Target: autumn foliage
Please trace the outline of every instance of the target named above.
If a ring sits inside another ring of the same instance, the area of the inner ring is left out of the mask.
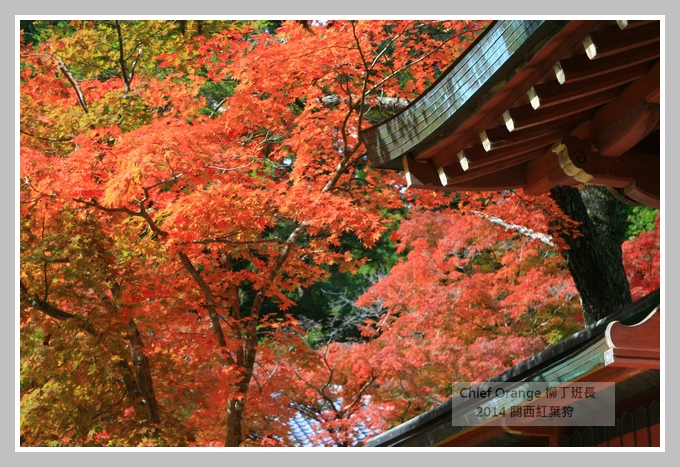
[[[452,196],[405,192],[399,173],[376,170],[368,165],[357,131],[394,112],[384,97],[411,100],[421,93],[488,23],[479,21],[331,21],[327,23],[284,21],[279,24],[239,21],[73,21],[45,27],[29,41],[22,35],[20,67],[21,427],[22,443],[31,446],[290,446],[288,420],[299,412],[317,422],[319,444],[355,445],[362,442],[357,426],[377,433],[446,399],[452,379],[486,378],[532,354],[580,326],[577,294],[553,242],[509,226],[521,224],[537,234],[560,215],[546,199],[522,199],[515,193],[455,200]],[[386,232],[387,212],[408,207],[413,212],[392,237],[404,259],[362,296],[356,306],[379,311],[360,325],[361,340],[331,343],[312,349],[294,313],[299,292],[328,277],[330,268],[352,273],[365,262],[342,243],[350,232],[366,249],[374,246]],[[655,240],[652,233],[625,250],[631,259],[631,285],[642,293],[658,276],[658,256],[650,263],[644,253]]]
[[[624,242],[622,248],[624,258],[624,262],[633,299],[636,300],[659,288],[661,280],[661,253],[660,230],[660,217],[657,215],[652,229],[641,233],[635,237]]]

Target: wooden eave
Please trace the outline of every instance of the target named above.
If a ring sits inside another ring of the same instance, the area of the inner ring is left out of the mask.
[[[622,368],[643,368],[660,369],[660,314],[658,306],[646,319],[636,325],[628,326],[616,321],[609,324],[605,333],[605,339],[609,348],[605,353],[605,362],[607,366]]]
[[[660,292],[656,291],[623,309],[618,313],[602,320],[489,380],[488,384],[507,382],[529,383],[533,382],[562,383],[582,381],[595,382],[614,382],[617,386],[617,403],[630,399],[657,386],[660,348]],[[526,426],[523,434],[515,427],[491,426],[452,426],[452,414],[473,419],[475,410],[468,402],[456,397],[430,411],[425,413],[370,440],[367,446],[473,446],[498,440],[502,444],[516,444],[526,437],[559,435],[557,431],[553,434],[550,427],[535,433],[529,431],[533,428]]]
[[[495,21],[444,73],[427,91],[395,117],[361,132],[370,159],[377,167],[405,171],[409,187],[451,191],[481,191],[522,188],[529,194],[540,194],[557,185],[597,184],[607,186],[618,196],[632,202],[659,207],[660,187],[660,72],[660,47],[661,25],[659,20],[618,21],[595,20],[547,21]],[[576,177],[570,173],[571,165],[576,165],[583,174]],[[563,143],[567,137],[579,146],[578,151]]]

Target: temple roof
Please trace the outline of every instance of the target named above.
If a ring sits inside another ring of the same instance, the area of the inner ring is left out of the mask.
[[[661,25],[659,20],[504,20],[493,22],[426,92],[394,117],[361,132],[371,162],[377,167],[405,171],[409,187],[451,191],[487,191],[522,188],[528,194],[541,194],[556,185],[574,186],[587,183],[609,186],[613,194],[627,200],[659,208],[660,180],[660,101],[660,47]]]
[[[585,380],[592,382],[604,381],[616,383],[616,404],[621,403],[651,390],[658,390],[660,383],[660,291],[656,290],[638,301],[605,318],[490,379],[487,383],[524,382],[544,382],[561,383]],[[452,425],[452,413],[463,415],[474,410],[469,401],[457,397],[413,419],[369,440],[367,446],[472,446],[484,444],[491,445],[512,445],[530,436],[509,432],[498,426],[461,427]]]

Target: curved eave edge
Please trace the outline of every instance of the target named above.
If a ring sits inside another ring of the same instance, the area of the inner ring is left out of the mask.
[[[398,168],[393,161],[436,136],[438,128],[450,128],[452,124],[464,118],[467,109],[476,108],[479,101],[486,101],[501,89],[502,85],[523,69],[531,57],[526,54],[538,52],[535,47],[553,37],[566,25],[568,21],[524,21],[513,20],[494,22],[445,72],[433,85],[408,107],[392,118],[375,126],[362,131],[360,135],[366,146],[369,158],[375,166],[383,168]]]
[[[648,318],[652,310],[660,304],[660,290],[656,290],[639,300],[623,308],[618,312],[602,319],[585,329],[567,338],[490,379],[489,382],[511,382],[528,381],[544,370],[576,354],[590,345],[601,339],[604,348],[606,344],[605,334],[610,324],[616,321],[628,326],[639,324]],[[445,425],[456,431],[464,431],[466,427],[451,427],[452,410],[454,406],[453,400],[449,399],[439,406],[383,433],[368,441],[367,446],[372,447],[384,447],[395,446],[418,434],[426,431],[432,427]]]

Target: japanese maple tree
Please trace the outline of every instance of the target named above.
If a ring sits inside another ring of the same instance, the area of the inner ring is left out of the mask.
[[[396,421],[403,421],[447,400],[453,382],[484,381],[578,330],[583,327],[583,317],[576,289],[553,237],[539,230],[555,219],[567,222],[548,197],[530,198],[509,192],[501,194],[463,195],[455,205],[417,212],[401,224],[394,237],[400,251],[407,252],[407,256],[359,299],[356,305],[380,307],[382,312],[377,318],[366,320],[360,329],[381,360],[375,367],[384,369],[378,390],[372,394],[374,403],[379,401],[389,406]]]
[[[661,280],[661,250],[660,227],[660,217],[657,211],[651,230],[640,232],[627,240],[622,244],[624,266],[626,270],[633,300],[636,300],[659,288]]]
[[[377,111],[383,118],[386,98],[412,99],[436,78],[437,64],[450,63],[485,23],[470,21],[332,21],[325,23],[284,21],[274,33],[256,22],[126,21],[65,22],[44,30],[38,43],[22,41],[20,76],[20,122],[22,436],[27,445],[206,445],[285,444],[285,421],[295,406],[282,389],[302,381],[285,369],[308,353],[294,319],[287,316],[297,292],[326,277],[328,264],[351,272],[362,262],[340,246],[342,233],[351,232],[367,247],[374,245],[384,231],[382,210],[404,205],[397,176],[368,167],[357,135]]]
[[[578,236],[578,224],[565,215],[550,196],[530,197],[519,192],[508,191],[495,193],[459,194],[453,204],[414,210],[393,235],[398,251],[407,254],[388,274],[366,291],[356,304],[368,317],[359,325],[365,342],[346,343],[328,357],[328,347],[320,351],[322,364],[315,368],[316,385],[308,375],[304,382],[311,394],[322,394],[319,400],[330,399],[331,391],[340,400],[354,400],[360,393],[365,401],[351,413],[329,410],[324,413],[333,423],[323,420],[319,423],[326,440],[337,438],[332,428],[345,425],[364,427],[378,433],[440,404],[450,397],[452,383],[485,381],[584,327],[584,316],[578,293],[561,251],[569,248],[563,238],[566,231]],[[659,218],[657,214],[652,230],[637,233],[623,244],[623,257],[633,297],[637,299],[660,287],[660,255]],[[349,394],[346,373],[353,374],[366,385]],[[342,369],[362,364],[371,371],[351,370]],[[348,429],[342,432],[345,437],[356,434]]]

